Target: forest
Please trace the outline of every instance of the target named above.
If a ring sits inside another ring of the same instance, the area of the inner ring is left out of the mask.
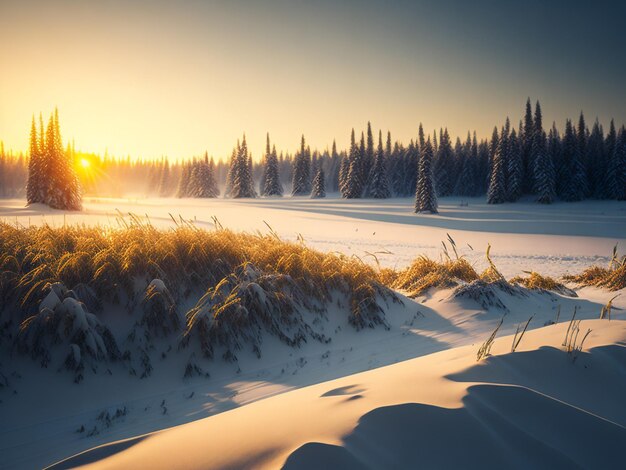
[[[420,124],[415,138],[406,144],[393,140],[391,132],[374,134],[370,122],[360,136],[352,128],[349,148],[339,150],[334,141],[330,149],[312,150],[302,135],[300,148],[294,153],[278,152],[268,133],[265,151],[260,158],[254,158],[247,145],[245,134],[227,158],[209,158],[208,154],[183,160],[122,158],[76,151],[73,144],[63,145],[56,110],[45,129],[40,116],[38,127],[33,117],[28,155],[11,153],[0,146],[0,197],[26,197],[29,203],[43,202],[55,208],[80,209],[80,196],[139,197],[160,197],[237,198],[295,196],[325,197],[326,193],[337,193],[344,198],[379,198],[416,196],[416,212],[437,212],[437,197],[456,196],[469,198],[483,196],[492,204],[516,201],[524,196],[531,196],[539,203],[548,204],[557,200],[578,201],[586,198],[626,200],[626,130],[611,121],[606,131],[597,119],[589,127],[582,111],[576,123],[568,118],[563,129],[558,129],[556,123],[546,129],[543,122],[541,105],[538,101],[533,109],[529,98],[523,117],[515,127],[508,117],[501,126],[495,126],[491,138],[478,140],[475,132],[453,139],[445,127],[428,135]]]

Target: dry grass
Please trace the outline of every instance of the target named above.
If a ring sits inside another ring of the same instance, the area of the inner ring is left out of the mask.
[[[304,294],[322,304],[330,303],[334,291],[344,293],[349,299],[353,325],[361,327],[375,323],[379,309],[377,296],[396,298],[394,294],[381,283],[378,271],[358,259],[315,251],[301,244],[282,241],[274,234],[267,235],[238,233],[223,229],[211,231],[201,230],[186,222],[179,222],[174,230],[160,230],[132,216],[130,222],[120,219],[120,228],[73,226],[54,228],[46,225],[26,228],[0,223],[0,295],[6,306],[14,305],[22,312],[22,320],[37,312],[37,306],[45,294],[47,285],[60,281],[71,290],[92,290],[98,299],[121,303],[132,303],[142,300],[136,298],[152,279],[161,279],[176,298],[185,297],[195,290],[203,292],[217,285],[242,266],[250,263],[260,272],[288,276]]]
[[[509,280],[509,283],[518,284],[532,290],[545,290],[557,292],[569,296],[578,296],[575,292],[553,278],[549,276],[545,276],[533,271],[531,272],[525,272],[528,276],[517,276]]]
[[[459,284],[459,281],[469,283],[479,278],[479,276],[473,267],[465,258],[451,259],[440,262],[436,261],[424,256],[420,256],[407,268],[400,271],[382,270],[381,275],[381,281],[392,288],[404,291],[410,297],[416,297],[422,294],[431,288],[446,288],[453,287]]]
[[[575,275],[564,276],[565,281],[573,282],[585,286],[592,286],[605,288],[611,291],[616,291],[626,288],[626,256],[619,256],[617,252],[617,244],[613,250],[612,257],[608,267],[593,266],[585,270],[581,274]]]

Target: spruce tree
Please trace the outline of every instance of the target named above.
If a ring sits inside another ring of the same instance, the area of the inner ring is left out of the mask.
[[[370,122],[368,120],[367,127],[367,138],[366,145],[364,149],[363,162],[363,171],[362,175],[364,183],[364,188],[367,192],[367,187],[370,183],[369,179],[372,174],[371,171],[374,164],[375,155],[374,144],[374,140]]]
[[[597,118],[587,141],[587,172],[591,195],[595,197],[600,197],[603,184],[604,177],[606,173],[606,163],[604,159],[603,145],[604,141],[603,132]]]
[[[170,196],[170,168],[169,161],[165,160],[162,168],[160,180],[158,190],[158,195],[161,197],[166,197]]]
[[[507,170],[507,199],[512,202],[516,201],[521,197],[523,190],[523,172],[522,151],[519,140],[516,134],[515,130],[513,130],[509,138],[509,154]]]
[[[556,177],[553,162],[546,148],[545,139],[545,134],[538,128],[535,132],[531,154],[533,163],[533,178],[536,197],[537,202],[544,204],[549,204],[554,201],[556,194]]]
[[[587,192],[587,188],[584,165],[581,160],[579,143],[574,129],[569,118],[566,122],[565,132],[562,145],[562,158],[561,163],[562,171],[556,173],[560,175],[560,180],[557,184],[557,192],[560,188],[559,196],[566,201],[578,201],[584,198]]]
[[[477,173],[477,159],[478,161],[476,136],[474,133],[474,139],[472,141],[468,132],[467,140],[463,152],[463,158],[461,163],[462,167],[460,173],[454,192],[458,195],[464,197],[472,197],[477,195],[478,191],[477,182],[478,184]]]
[[[176,194],[176,197],[183,198],[190,197],[190,186],[192,170],[192,165],[188,162],[184,162],[183,164],[180,178]]]
[[[451,194],[453,181],[452,175],[453,157],[453,152],[447,128],[440,136],[439,145],[435,161],[434,169],[435,181],[438,196],[447,196]]]
[[[622,126],[613,146],[613,151],[608,162],[606,178],[606,196],[612,199],[622,200],[626,199],[626,132]]]
[[[325,178],[324,171],[322,167],[321,161],[318,161],[316,165],[318,169],[314,178],[312,187],[311,198],[326,198],[325,183]]]
[[[366,193],[368,197],[380,199],[383,198],[389,198],[391,195],[389,187],[385,158],[382,141],[382,132],[379,130],[379,141],[377,150],[371,170],[369,180],[369,184]]]
[[[310,171],[310,153],[306,146],[304,134],[302,136],[300,150],[295,156],[293,164],[292,195],[295,196],[309,194],[311,190]]]
[[[275,146],[273,146],[272,151],[267,155],[265,163],[265,187],[263,192],[265,196],[283,196],[283,187],[280,178],[278,164],[278,160]]]
[[[34,115],[32,119],[29,149],[30,156],[28,168],[27,193],[27,203],[30,204],[44,202],[44,195],[42,189],[42,181],[43,177],[42,172],[42,159],[41,150],[38,133],[36,128]]]
[[[72,156],[65,153],[62,143],[57,109],[50,118],[46,132],[45,147],[43,158],[44,163],[43,167],[48,180],[47,191],[44,202],[52,208],[66,210],[80,210],[82,207],[82,197],[80,185],[74,166]]]
[[[268,166],[268,159],[272,158],[271,157],[270,142],[269,132],[266,135],[266,150],[262,162],[262,171],[261,178],[259,184],[259,192],[260,196],[265,196],[266,194],[265,190],[266,186]]]
[[[617,134],[613,118],[610,123],[609,131],[606,137],[603,150],[605,165],[605,172],[602,179],[600,194],[600,198],[607,199],[615,198],[619,179],[618,174],[618,165],[614,158],[617,140]]]
[[[434,214],[438,213],[437,197],[434,184],[433,167],[433,149],[429,138],[428,139],[421,154],[418,173],[416,189],[415,210],[416,213],[430,213]]]
[[[490,180],[487,195],[487,204],[500,204],[505,202],[507,198],[507,194],[505,184],[505,170],[504,165],[507,160],[508,142],[506,133],[503,127],[494,157],[492,162]]]
[[[348,171],[346,176],[345,189],[343,193],[343,197],[352,199],[361,197],[363,193],[362,165],[361,160],[362,155],[360,150],[355,141],[354,130],[352,128],[351,143],[348,159],[349,166],[348,167]]]
[[[232,197],[232,192],[234,179],[234,175],[236,171],[237,167],[237,158],[239,154],[240,148],[240,143],[238,140],[236,145],[231,154],[228,172],[227,171],[225,186],[224,197]]]
[[[244,135],[239,150],[239,152],[235,160],[235,166],[233,176],[233,181],[231,197],[236,198],[252,198],[256,197],[256,193],[254,189],[251,168],[251,157],[248,152],[245,134]]]

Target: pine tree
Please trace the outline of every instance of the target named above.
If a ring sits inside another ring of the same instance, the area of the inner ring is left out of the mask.
[[[540,127],[536,129],[531,153],[533,164],[533,177],[535,192],[537,196],[537,202],[544,204],[549,204],[553,202],[555,198],[556,186],[556,177],[553,162],[546,148],[545,140],[545,136]]]
[[[245,134],[244,135],[239,150],[239,152],[235,160],[235,166],[233,176],[233,184],[231,197],[236,198],[252,198],[256,197],[256,193],[254,189],[251,168],[251,157],[248,152]]]
[[[617,139],[617,134],[613,118],[610,123],[609,131],[606,137],[603,150],[605,165],[605,171],[601,184],[600,197],[604,199],[609,199],[614,198],[617,190],[617,185],[619,180],[618,173],[618,165],[614,158]]]
[[[240,143],[238,140],[236,145],[231,154],[228,172],[227,173],[225,187],[224,197],[231,197],[232,193],[234,177],[235,172],[237,168],[237,158],[239,154],[240,148]]]
[[[372,173],[371,172],[375,157],[374,148],[374,140],[370,122],[368,120],[367,127],[367,140],[366,145],[364,149],[363,160],[363,171],[362,176],[364,183],[364,188],[367,193],[367,188],[370,182],[369,179]]]
[[[166,159],[163,164],[158,190],[158,195],[161,197],[166,197],[170,196],[170,167],[169,163]]]
[[[367,191],[368,197],[380,199],[383,198],[389,198],[391,195],[390,191],[382,140],[382,132],[379,130],[379,141],[376,155],[371,169]]]
[[[527,100],[526,104],[523,128],[523,134],[520,134],[520,138],[522,154],[523,168],[523,174],[526,176],[523,191],[526,192],[533,192],[533,182],[532,178],[534,165],[533,163],[532,148],[535,131],[535,126],[532,113],[532,109],[530,97]]]
[[[47,176],[48,182],[47,191],[44,202],[52,208],[66,210],[80,210],[82,207],[82,198],[80,184],[74,168],[74,162],[71,160],[72,156],[65,153],[62,143],[57,109],[54,113],[50,118],[46,132],[45,149],[43,153],[44,171],[43,175]]]
[[[433,149],[429,138],[421,153],[416,189],[415,213],[430,213],[434,214],[438,213],[437,195],[435,189],[432,165],[433,155]]]
[[[347,180],[348,182],[349,165],[350,167],[349,158],[346,154],[341,159],[339,171],[339,190],[342,197],[346,198],[348,187]]]
[[[29,144],[30,156],[28,169],[27,192],[27,203],[30,204],[44,202],[44,195],[42,189],[42,181],[43,177],[42,172],[42,159],[40,143],[35,123],[34,115],[32,121],[30,137],[30,146]]]
[[[560,189],[559,196],[566,201],[578,201],[582,200],[587,192],[587,187],[583,162],[581,160],[579,143],[574,129],[569,118],[566,122],[565,132],[562,145],[562,160],[561,164],[563,170],[560,174],[560,181],[557,185],[557,190]]]
[[[310,194],[311,190],[310,169],[310,151],[306,148],[304,135],[302,134],[300,150],[295,156],[293,164],[292,195],[294,196]]]
[[[462,166],[458,180],[454,192],[458,195],[464,197],[472,197],[477,195],[478,191],[477,185],[478,181],[476,176],[477,172],[477,159],[478,161],[476,136],[474,133],[474,139],[472,141],[468,132],[467,140],[463,151]]]
[[[439,145],[434,167],[435,181],[438,196],[441,197],[450,195],[452,191],[453,177],[452,179],[453,152],[447,128],[440,136]]]
[[[269,132],[266,135],[266,150],[262,162],[262,171],[261,178],[259,184],[259,192],[260,196],[265,196],[266,194],[265,190],[266,186],[268,166],[268,161],[271,157],[270,142]]]
[[[603,132],[597,118],[587,141],[587,172],[591,195],[595,197],[600,197],[603,186],[603,182],[606,171],[606,163],[604,157],[603,147],[604,139]]]
[[[190,197],[190,186],[192,171],[192,167],[189,162],[185,162],[183,165],[179,182],[176,194],[176,197],[183,198]]]
[[[508,144],[507,135],[503,127],[494,157],[492,162],[490,180],[487,196],[487,204],[500,204],[505,202],[507,198],[507,194],[505,184],[505,179],[504,166],[507,159]]]
[[[626,132],[623,126],[615,140],[612,154],[608,162],[606,178],[606,193],[609,198],[613,199],[622,200],[626,199]]]
[[[283,187],[280,180],[277,155],[275,146],[273,146],[272,151],[267,154],[265,161],[265,167],[264,171],[265,175],[265,180],[264,195],[269,197],[274,196],[283,196]]]
[[[318,169],[314,178],[312,187],[311,198],[326,198],[325,183],[325,175],[322,166],[321,162],[317,162],[316,166]]]
[[[348,169],[346,177],[345,186],[342,195],[345,198],[360,198],[363,193],[362,164],[361,162],[362,154],[360,149],[357,145],[355,141],[354,129],[352,129],[351,138],[351,143],[348,156]]]
[[[507,199],[512,202],[516,201],[521,197],[523,189],[523,170],[522,153],[518,137],[517,136],[515,130],[513,130],[509,138],[509,154],[507,172]]]
[[[583,112],[581,110],[576,134],[578,150],[577,149],[583,169],[584,189],[583,199],[590,196],[592,190],[587,169],[589,165],[588,160],[589,155],[587,150],[589,133],[586,124]]]

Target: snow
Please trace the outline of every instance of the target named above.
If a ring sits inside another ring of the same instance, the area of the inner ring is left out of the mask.
[[[389,467],[391,455],[406,467],[418,453],[421,466],[469,466],[482,455],[494,466],[557,467],[567,462],[584,466],[607,467],[616,452],[602,443],[623,440],[625,378],[618,361],[624,362],[626,292],[613,293],[594,288],[576,289],[577,298],[537,291],[515,296],[496,289],[494,306],[453,295],[454,289],[431,290],[414,300],[402,297],[402,303],[389,302],[385,311],[387,326],[354,330],[338,306],[321,315],[313,327],[331,341],[310,340],[292,348],[268,333],[258,338],[261,358],[246,343],[233,364],[217,356],[210,361],[187,349],[169,351],[161,338],[155,338],[148,355],[154,369],[150,378],[131,377],[119,362],[99,362],[97,374],[86,370],[85,379],[76,385],[65,370],[43,369],[32,358],[0,352],[0,397],[0,467],[37,469],[90,449],[95,449],[66,463],[73,465],[107,457],[99,466],[136,468],[157,467],[217,468],[228,465],[322,469],[325,460],[345,468],[361,468],[366,460],[376,467]],[[377,200],[343,200],[331,195],[324,200],[292,197],[249,200],[173,199],[85,199],[81,214],[24,206],[24,200],[0,200],[0,219],[21,225],[79,223],[117,227],[118,212],[144,215],[157,227],[173,226],[170,214],[194,221],[201,228],[213,229],[213,216],[227,229],[268,232],[267,224],[284,239],[301,240],[314,248],[358,256],[366,262],[401,268],[423,253],[437,259],[449,232],[463,254],[480,269],[486,267],[484,249],[491,242],[491,257],[506,278],[530,270],[553,276],[577,272],[590,265],[608,263],[614,245],[626,246],[626,202],[590,201],[543,206],[528,202],[490,206],[481,199],[441,198],[438,215],[414,215],[412,198]],[[86,333],[85,342],[92,351],[107,351],[94,326],[100,322],[108,327],[122,346],[121,332],[129,331],[137,320],[122,307],[95,316],[58,286],[51,286],[48,309],[65,308]],[[560,347],[575,306],[582,331],[593,329],[575,363]],[[503,317],[504,322],[488,359],[476,365],[476,351]],[[249,265],[245,288],[265,302],[271,300]],[[509,354],[512,334],[534,314],[516,354]],[[612,322],[596,320],[604,303],[618,293]],[[61,349],[79,364],[88,354],[72,341]],[[196,365],[211,375],[181,378],[186,364]],[[560,425],[556,430],[543,421],[532,420],[537,411]],[[155,278],[150,285],[159,292],[168,292],[163,282]],[[337,296],[334,305],[346,301]]]
[[[134,468],[281,468],[292,469],[337,468],[353,469],[434,467],[439,468],[616,468],[622,465],[623,453],[618,443],[626,439],[626,410],[622,405],[626,382],[622,364],[626,359],[626,321],[585,320],[584,327],[594,331],[576,361],[561,348],[566,323],[527,332],[517,353],[510,353],[511,336],[497,339],[487,361],[476,363],[476,346],[461,347],[300,389],[171,429],[98,448],[76,456],[52,468],[65,468],[97,462],[93,467],[100,469]]]

